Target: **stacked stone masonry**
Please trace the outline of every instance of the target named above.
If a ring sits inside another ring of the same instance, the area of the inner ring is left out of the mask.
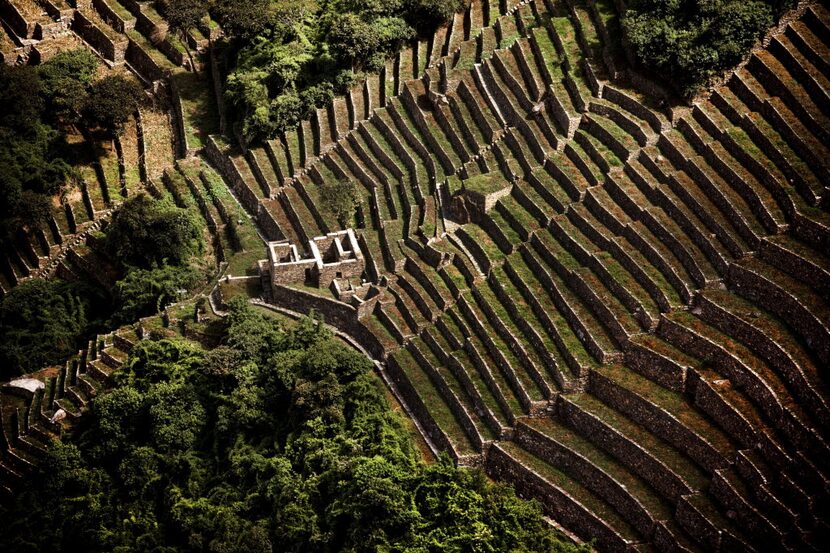
[[[687,106],[669,106],[665,94],[620,61],[613,31],[617,10],[610,0],[474,0],[448,27],[402,51],[380,75],[370,77],[293,130],[249,152],[240,152],[211,137],[205,153],[270,241],[270,258],[259,265],[271,280],[271,302],[296,311],[315,310],[370,351],[432,446],[515,486],[522,495],[539,499],[553,520],[605,551],[818,551],[828,536],[830,391],[824,369],[830,362],[830,228],[827,82],[830,11],[817,3],[803,3],[780,32],[710,94]],[[79,413],[83,395],[118,362],[105,346],[81,371],[68,366],[58,388],[68,416]],[[40,394],[35,390],[14,413],[3,411],[3,486],[26,472],[25,409]],[[354,219],[343,222],[322,207],[320,185],[346,179],[356,183],[360,198]],[[25,270],[32,253],[24,250],[2,268],[12,279]],[[471,201],[458,201],[465,184],[486,182],[491,185]],[[217,228],[226,219],[195,196],[201,212]],[[316,237],[339,237],[320,250]]]

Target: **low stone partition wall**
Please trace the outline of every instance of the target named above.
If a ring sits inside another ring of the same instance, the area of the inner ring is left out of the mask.
[[[92,0],[92,4],[104,20],[117,31],[120,33],[124,33],[135,28],[135,19],[126,20],[108,4],[108,0]]]
[[[647,378],[671,390],[679,392],[685,391],[687,374],[689,367],[682,365],[657,351],[648,347],[648,345],[629,340],[625,345],[624,352],[626,366],[630,367]]]
[[[552,439],[536,429],[520,421],[516,428],[514,441],[523,449],[550,463],[574,478],[599,496],[605,498],[619,513],[624,513],[627,520],[643,535],[648,536],[652,534],[656,522],[649,511],[634,498],[625,487],[604,470],[568,447],[568,444]]]
[[[607,451],[614,451],[617,458],[628,467],[632,467],[639,476],[647,479],[656,490],[671,501],[676,502],[683,496],[694,492],[687,482],[633,441],[607,425],[595,416],[583,410],[569,399],[560,396],[557,406],[558,415],[567,426],[576,429],[580,434],[591,436],[591,441]]]
[[[206,156],[213,166],[217,168],[222,177],[230,184],[245,209],[250,213],[258,213],[259,200],[244,181],[242,177],[230,158],[226,153],[222,151],[214,136],[208,136],[207,142],[204,152]]]
[[[710,473],[729,466],[729,461],[713,446],[707,441],[706,436],[701,436],[669,412],[648,401],[648,399],[634,393],[597,371],[592,371],[589,378],[589,392],[615,409],[623,413],[655,435],[663,439],[685,453]]]
[[[173,111],[175,122],[176,132],[180,138],[177,142],[179,146],[178,156],[184,158],[196,152],[196,149],[191,148],[189,143],[188,136],[185,127],[185,117],[177,82],[175,77],[169,79],[172,101],[173,99]]]
[[[227,122],[226,109],[224,97],[224,91],[222,79],[222,74],[219,61],[217,58],[217,47],[214,43],[208,50],[209,58],[209,66],[216,103],[218,110],[220,124],[219,129],[220,134],[225,134],[227,127]]]
[[[393,384],[405,402],[409,410],[424,430],[438,450],[447,452],[456,460],[460,457],[446,435],[434,421],[431,416],[427,407],[416,390],[409,381],[405,372],[393,356],[387,360],[386,375]]]
[[[272,286],[272,297],[274,303],[300,313],[308,314],[313,311],[323,316],[326,323],[330,324],[352,337],[359,343],[376,359],[386,359],[386,352],[378,339],[359,322],[356,308],[339,301],[299,289],[285,286]]]
[[[163,70],[145,49],[132,39],[129,40],[125,55],[125,60],[146,80],[151,83],[165,78],[169,76],[167,71]]]
[[[739,294],[764,306],[787,322],[805,339],[820,361],[826,365],[830,365],[830,332],[823,322],[812,313],[809,308],[792,295],[786,292],[771,280],[751,268],[737,263],[732,263],[728,277],[730,285],[736,289]]]
[[[555,486],[531,468],[524,465],[512,456],[498,444],[494,444],[488,450],[485,462],[485,470],[488,475],[498,480],[511,483],[522,497],[538,499],[547,514],[585,539],[595,539],[605,551],[629,551],[629,543],[601,521],[575,499],[559,488]]]
[[[75,15],[72,28],[81,38],[99,52],[104,58],[117,64],[125,61],[125,56],[129,42],[126,37],[120,37],[119,42],[115,42],[109,37],[91,21],[84,16],[82,12],[78,11]]]
[[[14,4],[9,0],[0,0],[0,17],[19,37],[26,38],[33,38],[36,27],[36,23],[27,21]]]

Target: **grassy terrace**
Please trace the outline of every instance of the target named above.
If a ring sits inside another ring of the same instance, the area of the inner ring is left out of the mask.
[[[618,365],[604,365],[596,370],[617,384],[671,414],[685,426],[695,432],[723,454],[728,455],[734,451],[734,447],[728,436],[715,426],[698,411],[680,394],[662,387],[626,367]]]
[[[494,311],[495,314],[500,320],[514,336],[521,340],[524,335],[522,331],[516,324],[504,306],[495,294],[487,282],[480,285],[476,288],[487,306]],[[525,343],[524,345],[529,357],[543,376],[547,367],[547,363],[540,357],[530,343]],[[555,345],[553,349],[548,349],[549,352],[555,352]]]
[[[529,268],[520,254],[514,254],[509,259],[510,265],[536,300],[540,302],[547,316],[551,321],[563,345],[574,357],[581,367],[590,366],[595,364],[593,357],[587,350],[583,342],[577,335],[568,321],[554,303],[550,295],[550,291],[546,290],[541,283],[537,280],[533,270]]]
[[[556,341],[551,335],[547,329],[516,287],[502,268],[495,270],[494,276],[516,309],[519,316],[536,331],[549,354],[559,361],[559,369],[567,379],[574,376],[572,368],[565,361],[560,343],[567,344],[567,352],[575,357],[581,366],[589,366],[593,363],[592,359],[561,316],[552,308],[546,309],[546,314],[557,332]],[[537,297],[541,304],[545,305],[544,297]],[[550,375],[555,378],[555,374]]]
[[[467,224],[462,227],[475,244],[479,246],[492,264],[497,262],[504,258],[504,254],[497,245],[483,229],[477,225],[472,223]]]
[[[640,425],[588,394],[568,396],[569,400],[585,412],[593,415],[621,435],[638,444],[651,456],[661,462],[678,475],[694,490],[704,489],[707,483],[707,479],[703,472],[686,457],[662,440],[656,437]]]
[[[612,457],[595,446],[577,433],[566,428],[552,419],[543,417],[526,419],[525,424],[585,459],[590,464],[602,470],[621,485],[651,513],[658,520],[670,519],[672,515],[672,507],[658,496],[649,486],[646,481],[632,474],[621,464]],[[589,488],[594,482],[581,482]],[[578,479],[577,474],[569,474],[573,478]]]
[[[218,132],[218,118],[215,105],[215,99],[212,93],[212,86],[207,75],[202,73],[182,72],[174,73],[173,78],[181,100],[185,131],[189,147],[197,149],[204,147],[207,137]]]
[[[523,465],[528,467],[538,474],[554,487],[566,493],[577,501],[583,506],[613,528],[623,536],[633,540],[637,535],[633,528],[620,517],[613,508],[596,495],[573,480],[566,474],[538,457],[531,454],[510,442],[500,442],[500,447]]]
[[[495,326],[486,315],[472,293],[464,294],[468,304],[486,329],[490,340],[507,361],[514,372],[522,386],[532,400],[540,400],[544,399],[542,392],[530,375],[531,368],[527,367],[508,344],[507,338],[497,331]],[[531,358],[532,362],[536,363],[534,369],[540,372],[544,370],[544,365],[539,364],[537,359]]]
[[[405,349],[401,348],[392,355],[399,364],[421,399],[429,408],[430,414],[435,422],[448,437],[460,455],[474,454],[474,449],[462,427],[446,403],[434,387],[428,376],[415,360],[410,352]]]
[[[231,252],[225,251],[228,264],[226,273],[231,275],[240,276],[247,274],[254,274],[256,262],[260,259],[265,259],[267,255],[264,243],[259,236],[252,222],[233,196],[225,183],[217,173],[207,166],[203,166],[202,173],[206,191],[206,197],[222,204],[230,217],[231,221],[236,221],[234,228],[240,250]],[[230,242],[235,243],[228,234],[229,230],[226,225],[225,232]]]
[[[435,355],[432,351],[423,341],[420,337],[414,337],[411,343],[417,346],[430,364],[443,379],[459,400],[465,407],[477,429],[484,440],[492,440],[495,436],[487,424],[478,416],[472,403],[467,393],[458,380],[452,373]]]

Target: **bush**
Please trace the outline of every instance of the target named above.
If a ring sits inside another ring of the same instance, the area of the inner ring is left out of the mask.
[[[122,132],[124,125],[144,100],[144,92],[140,85],[133,79],[118,75],[112,75],[103,78],[93,84],[84,104],[84,114],[87,124],[91,127],[99,126],[107,131],[118,134]]]
[[[116,262],[123,266],[132,266],[143,269],[150,269],[167,265],[182,265],[188,262],[193,255],[200,253],[204,250],[204,241],[202,235],[202,228],[196,216],[189,210],[176,207],[170,200],[157,200],[145,194],[140,194],[127,200],[114,215],[110,224],[106,229],[105,246]]]
[[[792,0],[715,0],[704,2],[685,2],[658,0],[631,0],[622,20],[625,37],[632,47],[635,55],[642,64],[656,74],[664,75],[682,95],[689,97],[720,73],[739,62],[782,12],[793,4]]]
[[[191,267],[164,266],[152,269],[131,269],[125,277],[116,283],[115,292],[115,297],[117,308],[114,318],[111,322],[111,326],[119,326],[159,312],[162,308],[180,298],[182,290],[190,290],[200,279],[200,273]]]
[[[25,282],[14,288],[5,296],[0,304],[0,381],[5,381],[25,373],[41,369],[50,365],[60,363],[77,352],[87,334],[96,327],[97,308],[108,303],[102,293],[82,284],[34,279]]]

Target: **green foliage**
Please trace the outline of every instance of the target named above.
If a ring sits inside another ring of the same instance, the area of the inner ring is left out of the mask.
[[[98,64],[96,56],[90,51],[83,48],[62,51],[37,68],[41,80],[43,92],[48,99],[49,107],[53,114],[59,117],[73,119],[81,112],[85,105],[88,90],[93,81]]]
[[[0,380],[5,381],[25,373],[40,369],[52,364],[60,363],[77,352],[83,337],[93,328],[96,320],[96,308],[102,301],[101,294],[87,286],[59,281],[48,281],[33,279],[14,288],[5,296],[0,304]]]
[[[124,125],[144,100],[144,92],[140,85],[133,79],[118,75],[111,75],[101,79],[93,84],[84,104],[84,114],[87,124],[91,127],[98,126],[112,133],[120,134],[123,130]]]
[[[158,9],[164,16],[171,28],[176,30],[185,32],[198,26],[201,20],[208,15],[208,11],[212,3],[210,0],[163,0],[156,2]]]
[[[201,275],[196,269],[188,266],[177,266],[165,265],[151,269],[144,269],[134,268],[128,271],[127,275],[116,283],[115,290],[115,297],[117,308],[116,313],[112,321],[113,326],[118,326],[158,312],[165,306],[181,298],[182,292],[190,289],[199,282]]]
[[[320,195],[324,209],[333,214],[342,225],[346,226],[355,214],[356,209],[360,202],[360,197],[355,183],[348,181],[333,181],[324,183],[320,187]]]
[[[115,214],[106,230],[105,243],[107,249],[118,263],[143,269],[152,269],[166,264],[179,266],[184,265],[193,255],[204,252],[204,243],[200,225],[196,216],[189,210],[177,207],[168,199],[157,200],[145,194],[140,194],[127,200]]]
[[[753,45],[785,10],[795,3],[791,0],[712,0],[704,2],[686,2],[659,0],[632,0],[622,20],[626,38],[640,62],[657,74],[663,74],[684,96],[691,96],[718,74],[739,62]]]
[[[431,466],[421,463],[401,418],[390,410],[369,360],[338,342],[318,322],[307,319],[287,329],[236,299],[231,305],[224,345],[208,352],[182,340],[142,341],[116,376],[118,387],[94,398],[89,428],[74,442],[51,447],[42,478],[35,479],[16,505],[0,512],[0,550],[29,551],[297,552],[374,551],[427,552],[584,551],[557,539],[543,521],[538,504],[520,501],[510,488],[489,483],[480,471],[457,469],[446,458]]]
[[[24,226],[34,226],[44,224],[50,213],[49,196],[57,192],[71,169],[63,157],[64,141],[63,136],[53,124],[46,107],[50,99],[44,91],[44,85],[37,71],[30,67],[10,67],[3,64],[0,68],[0,127],[0,246],[4,246],[12,240],[17,230]],[[54,80],[50,78],[45,85],[50,87]]]
[[[415,28],[428,34],[463,7],[461,0],[374,0],[367,2],[352,0],[250,0],[244,1],[218,0],[213,11],[227,33],[235,39],[225,93],[237,136],[245,143],[260,141],[292,127],[331,100],[334,92],[344,92],[351,85],[356,73],[380,70],[387,58],[415,36]]]
[[[452,17],[454,13],[463,9],[465,4],[464,0],[404,0],[405,9],[407,13],[408,20],[420,30],[433,28],[447,21]]]

